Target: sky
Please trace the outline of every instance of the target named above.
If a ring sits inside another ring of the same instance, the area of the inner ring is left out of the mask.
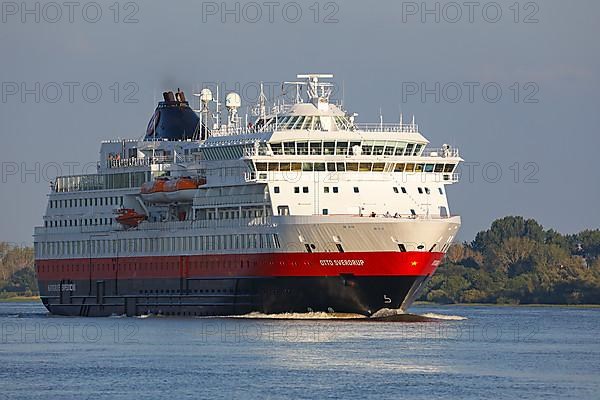
[[[495,219],[511,214],[537,219],[543,226],[567,233],[600,227],[600,181],[597,167],[600,150],[600,29],[597,18],[600,13],[600,1],[559,1],[437,2],[376,0],[240,2],[184,1],[142,1],[57,2],[3,1],[0,28],[0,139],[0,241],[30,245],[34,226],[41,226],[51,179],[58,174],[94,172],[101,139],[140,138],[163,90],[183,89],[189,95],[203,86],[221,85],[223,91],[240,90],[245,105],[255,100],[258,82],[265,81],[270,92],[302,72],[333,73],[338,89],[336,95],[360,122],[379,122],[380,112],[386,122],[397,122],[402,111],[405,121],[414,114],[422,132],[435,148],[447,143],[459,148],[464,160],[461,182],[448,188],[451,212],[462,216],[463,226],[458,239],[469,241]]]

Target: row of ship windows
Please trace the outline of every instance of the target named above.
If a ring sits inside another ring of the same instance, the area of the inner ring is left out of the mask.
[[[65,255],[70,256],[82,256],[139,252],[171,252],[227,250],[246,249],[269,249],[280,248],[280,242],[277,234],[235,234],[233,235],[222,235],[185,237],[101,240],[42,242],[35,244],[36,255],[40,257]]]
[[[448,173],[452,173],[457,164],[411,163],[382,163],[362,162],[358,163],[354,162],[319,163],[303,162],[257,162],[255,166],[257,171],[261,172],[268,171],[279,171],[286,172],[291,171],[320,172],[324,171],[335,172],[421,172]]]
[[[113,225],[113,218],[88,218],[86,219],[82,219],[54,220],[50,220],[44,221],[44,225],[51,228],[56,227],[67,227],[88,226]]]
[[[392,141],[366,141],[362,142],[334,141],[327,141],[323,142],[317,141],[304,142],[300,141],[289,141],[291,142],[273,143],[269,144],[274,155],[360,155],[358,154],[367,155],[407,156],[418,156],[424,147],[422,144]]]
[[[327,186],[323,188],[324,193],[339,193],[339,187],[336,186],[332,187]],[[299,194],[302,190],[302,193],[309,193],[309,186],[300,187],[296,186],[298,187],[294,187],[294,194]],[[431,193],[430,189],[426,187],[423,188],[418,186],[417,190],[419,194],[429,194]],[[393,187],[394,193],[399,193],[400,191],[404,194],[407,194],[407,191],[405,187]],[[280,187],[275,185],[274,189],[274,193],[277,194],[281,193]],[[360,193],[359,187],[353,187],[353,193]],[[442,188],[438,188],[439,195],[443,195],[443,191]]]
[[[79,198],[77,199],[54,200],[50,200],[49,205],[50,208],[71,208],[78,207],[101,206],[120,206],[123,202],[123,196],[112,196],[110,197]]]

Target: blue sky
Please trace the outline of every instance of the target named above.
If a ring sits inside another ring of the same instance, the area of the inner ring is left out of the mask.
[[[600,226],[600,185],[596,166],[599,152],[600,32],[597,21],[600,5],[597,1],[522,1],[476,2],[471,11],[463,2],[426,2],[426,11],[420,2],[346,0],[335,2],[274,2],[271,10],[262,2],[229,3],[228,13],[219,2],[182,1],[80,2],[70,10],[61,3],[35,2],[3,2],[0,35],[2,97],[0,101],[0,205],[0,240],[30,244],[33,226],[40,224],[47,200],[48,179],[58,169],[67,174],[70,164],[79,174],[97,160],[100,140],[142,135],[161,91],[181,87],[189,94],[204,82],[223,82],[228,89],[239,85],[250,93],[258,81],[277,82],[293,79],[298,72],[331,72],[336,82],[343,85],[346,109],[359,113],[359,121],[378,121],[380,108],[386,122],[397,122],[400,110],[407,116],[415,115],[423,133],[435,147],[447,142],[458,147],[470,166],[463,167],[463,181],[448,190],[452,212],[463,216],[462,240],[468,240],[498,217],[517,214],[537,219],[544,225],[567,233]]]

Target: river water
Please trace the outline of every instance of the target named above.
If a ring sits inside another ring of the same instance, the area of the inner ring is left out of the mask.
[[[395,398],[423,399],[442,398],[479,399],[483,398],[530,399],[552,398],[600,399],[600,309],[563,307],[415,306],[410,312],[435,318],[427,322],[378,322],[330,317],[324,314],[276,319],[255,315],[242,318],[73,318],[50,316],[39,303],[0,303],[0,399],[230,399]]]

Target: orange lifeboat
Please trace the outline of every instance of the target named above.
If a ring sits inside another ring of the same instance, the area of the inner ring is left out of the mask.
[[[167,199],[172,202],[192,202],[196,189],[200,186],[206,184],[205,178],[180,177],[180,178],[170,180],[166,183],[164,188],[165,190]]]
[[[170,182],[168,178],[162,177],[149,182],[145,182],[142,186],[140,191],[143,199],[150,202],[167,202],[168,200],[165,196],[165,186]]]
[[[117,210],[118,216],[115,218],[117,222],[124,226],[126,229],[131,228],[137,227],[141,222],[147,219],[147,216],[143,214],[136,212],[134,209],[125,208]]]

